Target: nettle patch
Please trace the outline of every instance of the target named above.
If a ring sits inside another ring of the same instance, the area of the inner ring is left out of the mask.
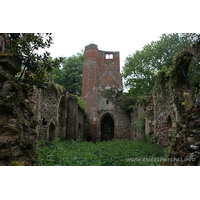
[[[147,142],[143,141],[117,140],[99,142],[93,143],[94,142],[78,141],[63,141],[57,140],[48,145],[49,146],[44,145],[44,141],[40,141],[37,146],[39,153],[37,165],[42,166],[142,166],[161,165],[160,162],[166,155],[165,149],[162,148],[156,144],[151,144]]]

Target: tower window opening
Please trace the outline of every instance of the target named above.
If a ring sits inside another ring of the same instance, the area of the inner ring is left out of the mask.
[[[106,54],[106,59],[113,59],[113,54]]]
[[[108,104],[109,102],[107,99],[106,103]]]

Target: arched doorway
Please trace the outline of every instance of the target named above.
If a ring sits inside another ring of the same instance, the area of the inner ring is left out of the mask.
[[[114,122],[113,118],[109,115],[108,114],[104,116],[101,122],[101,141],[106,140],[104,141],[111,140],[114,138]]]

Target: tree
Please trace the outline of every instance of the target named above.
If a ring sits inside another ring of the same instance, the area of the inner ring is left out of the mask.
[[[10,43],[8,45],[8,52],[12,53],[20,59],[22,66],[22,70],[20,74],[18,74],[18,82],[29,89],[29,90],[33,89],[32,85],[34,85],[38,88],[47,88],[49,81],[48,75],[52,72],[53,68],[58,68],[62,60],[62,58],[57,58],[53,60],[50,57],[50,53],[47,51],[42,54],[38,54],[37,51],[42,48],[42,49],[49,48],[52,43],[52,39],[51,34],[47,33],[46,34],[36,33],[10,33],[9,35],[10,39]]]
[[[136,53],[126,58],[125,65],[123,69],[122,75],[126,81],[125,86],[129,86],[129,94],[133,95],[137,97],[144,95],[151,95],[155,82],[157,73],[163,66],[170,67],[173,63],[172,64],[173,57],[176,53],[181,51],[184,47],[185,41],[183,41],[178,33],[174,34],[163,34],[158,41],[154,41],[144,46],[142,51],[136,51]]]
[[[59,84],[63,86],[69,93],[74,94],[79,96],[81,95],[82,79],[82,70],[84,58],[83,50],[81,53],[77,53],[76,57],[75,55],[74,55],[68,58],[65,58],[64,62],[63,60],[63,68],[53,70],[53,74],[52,76],[54,81]]]

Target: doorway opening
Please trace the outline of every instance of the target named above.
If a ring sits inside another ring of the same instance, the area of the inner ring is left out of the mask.
[[[104,116],[101,122],[101,141],[106,140],[104,141],[112,140],[114,137],[114,122],[113,118],[109,115],[108,114]]]

